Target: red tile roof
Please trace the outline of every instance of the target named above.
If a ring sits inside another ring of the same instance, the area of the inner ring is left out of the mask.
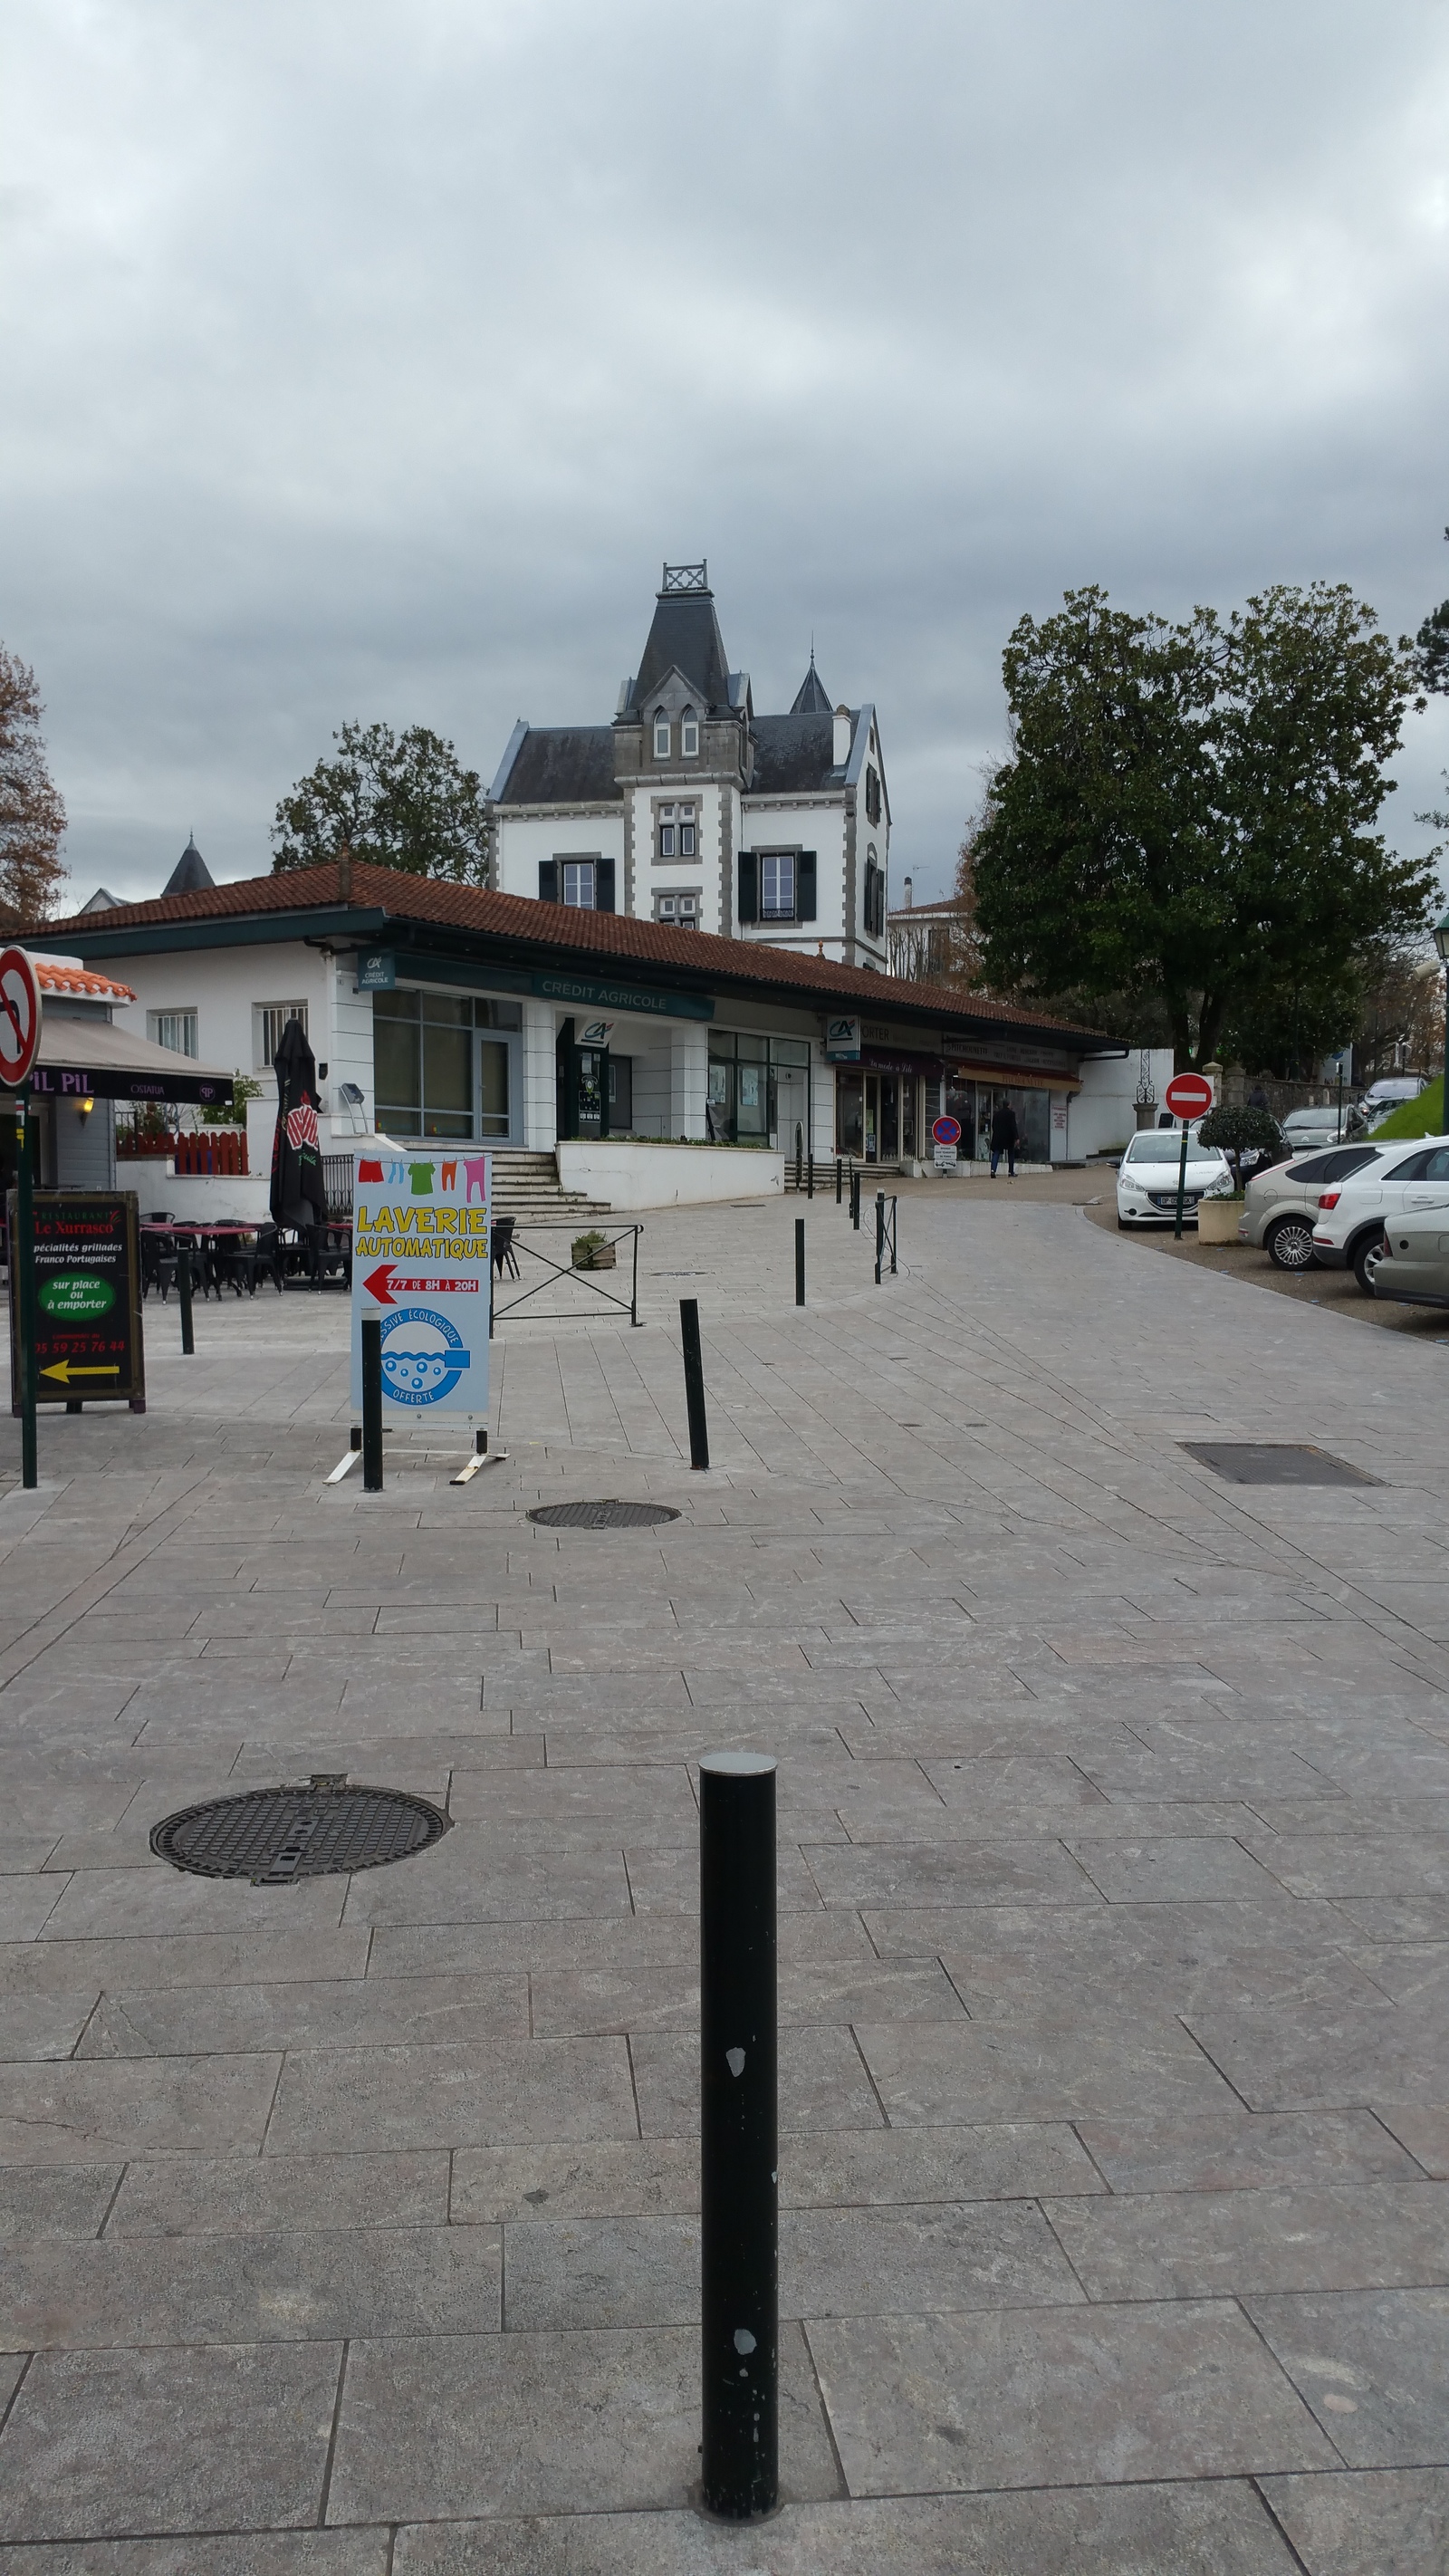
[[[68,961],[36,953],[32,950],[29,955],[42,993],[107,1002],[130,1003],[136,998],[132,988],[112,978]]]
[[[470,888],[358,862],[349,865],[350,887],[344,885],[344,863],[330,862],[313,868],[257,877],[79,916],[46,928],[83,946],[89,937],[154,925],[241,918],[333,907],[345,902],[408,922],[539,944],[658,969],[682,970],[709,984],[745,983],[806,997],[821,1007],[842,1003],[868,1007],[873,1017],[900,1014],[1062,1032],[1063,1037],[1110,1044],[1097,1033],[1047,1014],[943,986],[898,979],[749,939],[732,939],[641,921],[623,913],[604,913]]]

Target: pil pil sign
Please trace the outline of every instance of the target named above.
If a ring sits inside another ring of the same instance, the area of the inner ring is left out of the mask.
[[[351,1384],[354,1409],[362,1403],[361,1324],[366,1315],[381,1322],[383,1407],[403,1416],[425,1412],[487,1416],[490,1295],[491,1155],[409,1147],[393,1152],[358,1153],[355,1164]]]

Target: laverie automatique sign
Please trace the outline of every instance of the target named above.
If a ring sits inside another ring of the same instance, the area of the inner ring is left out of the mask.
[[[384,1413],[416,1419],[443,1412],[487,1418],[490,1296],[491,1155],[448,1146],[409,1146],[357,1153],[355,1165],[352,1326],[352,1402],[361,1407],[361,1320],[376,1315],[382,1326],[382,1386]]]

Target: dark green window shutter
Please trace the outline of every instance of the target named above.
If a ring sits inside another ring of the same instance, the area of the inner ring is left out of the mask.
[[[758,921],[758,864],[756,854],[741,851],[738,862],[738,917],[741,923],[752,923]]]
[[[796,916],[799,921],[814,921],[817,916],[817,853],[802,851],[798,854],[796,876]]]
[[[615,888],[616,861],[611,857],[599,859],[596,863],[595,880],[595,909],[605,912],[612,912],[616,909]]]
[[[556,904],[559,900],[559,870],[557,860],[541,860],[538,865],[539,883],[539,900]]]

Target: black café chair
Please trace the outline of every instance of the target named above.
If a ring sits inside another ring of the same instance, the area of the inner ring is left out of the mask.
[[[143,1300],[153,1287],[159,1289],[163,1304],[168,1301],[170,1289],[175,1285],[177,1272],[177,1250],[175,1238],[172,1234],[144,1233],[141,1238],[141,1278]]]
[[[511,1215],[492,1219],[490,1234],[491,1257],[493,1272],[500,1278],[506,1273],[516,1278],[521,1276],[517,1257],[513,1247],[513,1238],[517,1219]]]

